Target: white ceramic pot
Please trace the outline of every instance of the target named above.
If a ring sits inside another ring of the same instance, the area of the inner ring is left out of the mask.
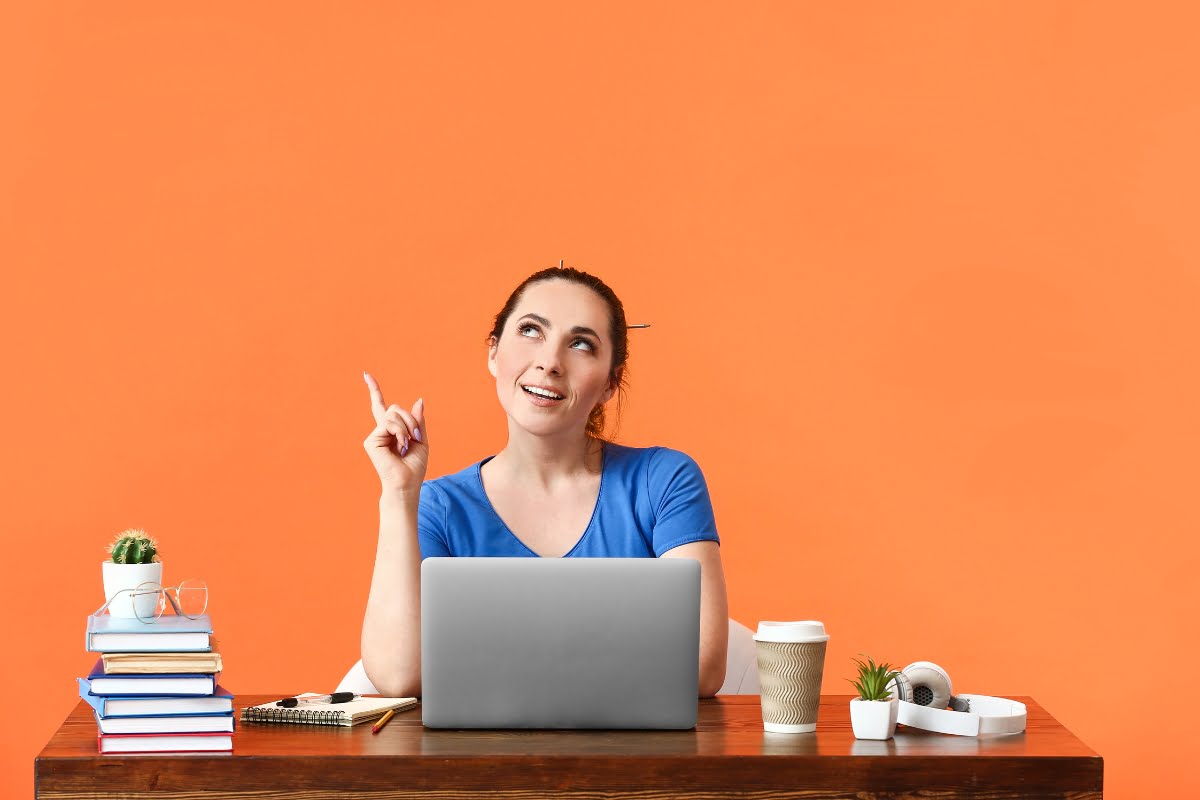
[[[850,702],[850,714],[854,736],[859,739],[884,740],[891,738],[894,734],[897,722],[898,708],[898,699],[894,698],[884,701],[865,701],[860,698],[853,698]]]
[[[120,564],[107,560],[102,563],[103,586],[106,600],[110,600],[122,590],[133,589],[144,582],[153,582],[161,585],[163,568],[162,562],[154,562],[147,564]],[[134,617],[153,618],[155,614],[155,605],[158,599],[156,595],[147,595],[137,598],[138,607],[136,612],[133,604],[134,600],[126,593],[118,597],[109,605],[108,612],[115,617]]]

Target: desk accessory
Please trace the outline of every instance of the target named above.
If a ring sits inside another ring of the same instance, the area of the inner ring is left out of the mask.
[[[390,710],[401,711],[416,705],[419,700],[415,697],[398,698],[378,697],[362,697],[348,702],[303,704],[293,708],[282,708],[277,705],[278,701],[242,708],[241,721],[248,722],[294,723],[301,724],[351,726],[377,719]],[[296,696],[297,699],[320,697],[318,693],[307,692]]]
[[[128,529],[117,534],[115,540],[105,548],[111,557],[102,563],[102,577],[106,601],[113,601],[109,611],[114,617],[134,618],[153,614],[156,598],[148,595],[133,597],[131,590],[146,582],[161,583],[163,564],[158,553],[158,543],[141,529]]]
[[[949,673],[933,662],[921,661],[906,666],[886,687],[899,698],[898,723],[926,730],[964,736],[975,736],[994,733],[1007,734],[1025,732],[1027,712],[1025,704],[1003,698],[971,694],[953,695]]]
[[[372,726],[372,734],[376,734],[391,720],[395,713],[395,709],[390,709],[376,724]]]
[[[293,708],[303,705],[326,704],[336,704],[349,702],[362,696],[352,692],[346,691],[323,695],[301,696],[286,698],[279,701],[275,705],[284,708]]]
[[[829,637],[822,622],[812,620],[785,622],[761,621],[755,634],[761,690],[761,704],[764,730],[774,733],[811,733],[816,729],[825,654]]]
[[[894,734],[897,721],[898,701],[886,688],[890,681],[901,673],[892,669],[889,663],[876,664],[871,657],[867,657],[868,661],[854,660],[858,666],[858,679],[850,680],[860,695],[850,701],[850,714],[853,733],[857,739],[884,740],[891,738]]]

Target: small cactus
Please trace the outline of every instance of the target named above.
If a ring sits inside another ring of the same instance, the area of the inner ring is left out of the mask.
[[[142,529],[128,529],[118,534],[114,542],[107,546],[107,552],[111,553],[113,563],[124,564],[147,564],[160,560],[158,554],[158,544],[156,540],[150,537]]]

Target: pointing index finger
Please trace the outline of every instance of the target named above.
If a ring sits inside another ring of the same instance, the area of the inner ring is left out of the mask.
[[[376,379],[367,372],[363,371],[364,379],[369,389],[371,402],[371,407],[372,413],[377,424],[382,422],[386,408],[380,387]]]

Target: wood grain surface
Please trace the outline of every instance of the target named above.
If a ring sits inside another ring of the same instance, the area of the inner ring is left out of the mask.
[[[375,736],[368,724],[349,728],[238,722],[233,754],[97,754],[95,718],[82,700],[35,760],[35,795],[46,800],[73,798],[242,798],[258,800],[348,797],[361,798],[618,798],[889,798],[1067,798],[1085,800],[1102,797],[1103,760],[1028,697],[1015,697],[1028,706],[1027,731],[1013,736],[956,737],[900,727],[892,741],[855,740],[849,723],[849,695],[823,695],[815,734],[764,733],[757,695],[701,700],[698,726],[692,731],[457,731],[424,729],[419,707],[399,714]],[[237,709],[278,698],[256,695],[236,697]]]

